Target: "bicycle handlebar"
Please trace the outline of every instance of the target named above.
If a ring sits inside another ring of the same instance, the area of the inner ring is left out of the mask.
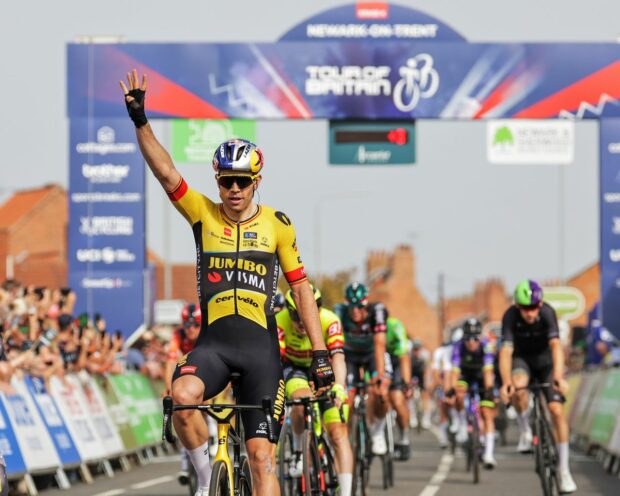
[[[331,400],[333,401],[336,397],[336,392],[330,391],[324,395],[317,398],[307,397],[298,398],[289,400],[286,401],[286,406],[305,406],[310,404],[319,403],[323,403]],[[343,424],[346,423],[344,413],[341,405],[338,409],[341,421]]]

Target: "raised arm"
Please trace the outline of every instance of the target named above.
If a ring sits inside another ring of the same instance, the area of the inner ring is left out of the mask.
[[[136,136],[142,154],[149,167],[166,192],[172,192],[179,185],[181,178],[169,154],[156,138],[151,127],[146,118],[144,102],[148,84],[146,74],[143,74],[141,84],[136,69],[127,74],[128,87],[122,80],[120,85],[124,95],[129,115],[136,127]]]

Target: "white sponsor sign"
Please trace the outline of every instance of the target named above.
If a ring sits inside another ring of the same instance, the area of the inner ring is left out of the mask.
[[[117,432],[115,425],[99,391],[95,386],[91,377],[85,372],[80,372],[79,377],[75,375],[70,375],[65,378],[76,389],[78,399],[82,404],[83,408],[88,412],[96,433],[100,439],[107,456],[113,456],[123,451],[124,447],[122,442]]]
[[[94,460],[103,458],[106,452],[102,443],[91,420],[89,412],[85,409],[78,397],[78,392],[75,387],[64,384],[57,376],[52,376],[50,380],[49,392],[54,399],[58,408],[73,439],[81,459],[84,460]]]
[[[154,304],[154,320],[156,324],[163,325],[177,325],[181,323],[181,315],[184,305],[184,300],[157,300]]]
[[[78,249],[76,252],[77,261],[86,263],[91,262],[101,262],[106,264],[121,263],[130,263],[135,261],[136,255],[132,252],[126,249],[115,249],[111,247],[105,247],[101,249]]]
[[[89,236],[130,236],[134,234],[133,225],[133,218],[126,216],[95,216],[91,217],[80,217],[80,233]]]
[[[107,163],[105,164],[91,165],[86,163],[82,163],[82,175],[92,183],[119,183],[129,175],[130,169],[130,165],[116,165]]]
[[[115,133],[114,129],[108,126],[102,126],[97,132],[97,142],[76,143],[76,151],[81,154],[98,154],[103,155],[125,153],[133,153],[137,151],[137,147],[135,143],[115,143]]]
[[[22,453],[24,461],[29,471],[50,469],[61,466],[61,463],[51,438],[26,387],[21,380],[14,376],[11,381],[11,386],[16,390],[18,394],[8,396],[1,394],[11,424]]]
[[[496,120],[487,122],[487,158],[490,163],[503,164],[549,164],[554,165],[569,164],[574,161],[574,125],[573,121],[553,120]]]
[[[71,201],[74,203],[84,203],[88,202],[99,203],[120,203],[131,202],[133,203],[142,201],[142,194],[135,192],[80,192],[80,193],[71,193]]]

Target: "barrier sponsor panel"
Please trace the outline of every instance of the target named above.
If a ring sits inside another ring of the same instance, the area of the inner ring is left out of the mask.
[[[129,414],[126,407],[120,400],[112,384],[106,377],[97,375],[92,377],[93,381],[98,389],[107,406],[109,412],[124,446],[126,451],[133,451],[139,446],[131,426]]]
[[[17,390],[23,395],[29,394],[32,398],[37,409],[50,435],[57,453],[63,466],[70,466],[79,464],[81,460],[75,444],[53,399],[48,392],[45,383],[40,377],[25,376],[22,384],[19,380]]]
[[[90,420],[88,411],[83,407],[78,398],[76,388],[70,384],[65,384],[60,378],[53,376],[50,380],[50,394],[54,399],[58,408],[62,415],[75,443],[81,458],[85,461],[97,460],[105,457],[105,451]]]
[[[38,413],[30,395],[23,395],[19,393],[20,385],[18,380],[15,376],[11,381],[11,385],[16,390],[16,394],[2,394],[2,400],[5,405],[9,420],[13,428],[23,456],[28,472],[34,472],[45,471],[59,467],[61,463],[52,441]]]
[[[592,424],[589,435],[591,442],[599,444],[608,448],[615,427],[620,407],[620,371],[616,370],[611,370],[603,374],[602,386],[596,399],[596,403],[593,406]]]
[[[160,442],[162,419],[160,402],[156,399],[155,394],[148,381],[145,377],[137,373],[127,373],[122,375],[111,375],[109,379],[114,388],[117,395],[126,408],[129,415],[130,421],[138,446],[146,446]]]
[[[0,402],[0,451],[4,458],[7,474],[9,476],[22,474],[26,472],[26,465],[18,442],[14,430],[11,426],[5,406],[4,394],[0,394],[3,398]]]
[[[106,457],[108,457],[120,454],[123,450],[123,444],[116,431],[115,426],[108,412],[102,399],[99,397],[98,392],[94,387],[90,377],[86,372],[75,375],[70,375],[65,378],[75,389],[77,398],[81,403],[84,409],[88,414],[102,445]]]

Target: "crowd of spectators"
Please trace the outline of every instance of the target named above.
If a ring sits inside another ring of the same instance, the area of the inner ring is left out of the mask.
[[[25,286],[14,280],[6,280],[0,288],[0,390],[11,391],[10,380],[13,375],[27,374],[40,377],[47,381],[54,375],[64,378],[64,374],[84,370],[90,373],[103,374],[117,374],[129,370],[137,370],[154,379],[163,379],[165,358],[165,341],[158,338],[158,329],[146,331],[128,347],[124,343],[121,331],[107,329],[104,317],[96,313],[91,317],[85,314],[73,315],[77,296],[70,288],[53,288]]]

